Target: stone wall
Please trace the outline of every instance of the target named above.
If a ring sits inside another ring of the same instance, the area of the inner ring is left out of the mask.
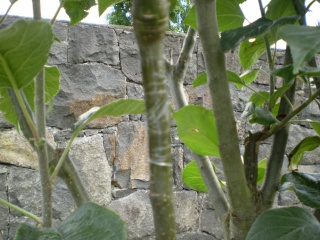
[[[48,117],[48,134],[50,142],[58,147],[63,147],[70,137],[70,130],[77,117],[94,106],[100,106],[122,98],[132,98],[143,99],[143,92],[137,45],[131,28],[115,26],[102,26],[82,24],[71,26],[64,22],[57,22],[54,27],[55,34],[62,42],[53,44],[48,63],[58,65],[61,72],[61,89],[54,102],[54,106]],[[95,201],[116,211],[127,222],[130,239],[153,239],[152,211],[148,196],[148,174],[147,139],[145,115],[120,117],[108,117],[94,121],[79,135],[72,148],[71,153],[87,188]],[[1,117],[0,122],[0,197],[20,206],[40,216],[41,208],[41,194],[36,156],[33,150],[19,133]],[[206,195],[189,190],[181,181],[181,172],[184,166],[192,160],[190,152],[178,139],[174,126],[172,132],[172,146],[174,174],[174,193],[178,238],[186,240],[191,239],[222,239],[222,233],[215,217],[214,209],[208,201]],[[204,64],[200,44],[196,45],[185,82],[185,88],[190,103],[210,107],[209,93],[204,86],[193,89],[191,83],[196,76],[204,71]],[[65,184],[58,178],[53,195],[53,216],[56,225],[74,209],[75,205]],[[6,207],[0,206],[0,239],[12,239],[20,222],[32,222]],[[231,86],[235,115],[239,118],[251,93],[245,89],[241,91]],[[172,49],[174,60],[178,57],[184,35],[168,33],[165,40],[166,54]],[[313,134],[313,130],[305,126],[294,125],[288,146],[288,152],[305,136]],[[301,170],[316,172],[320,172],[318,151],[306,154]],[[227,67],[238,73],[242,71],[235,54],[227,53]],[[299,202],[294,195],[281,193],[275,205],[285,205]],[[252,87],[257,90],[267,90],[268,78],[262,71]],[[319,118],[319,108],[314,104],[300,114],[301,118]],[[244,120],[237,120],[241,145],[249,127]],[[271,140],[262,143],[260,155],[261,159],[268,156]],[[255,66],[267,69],[266,59],[262,57]],[[299,89],[297,103],[304,101],[304,89]],[[213,159],[218,169],[218,174],[222,177],[222,166],[218,159]],[[7,25],[17,19],[10,17],[3,25]],[[283,59],[282,52],[277,57],[277,63],[281,63]]]

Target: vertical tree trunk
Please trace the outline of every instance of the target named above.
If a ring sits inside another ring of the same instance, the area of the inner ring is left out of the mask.
[[[150,198],[153,209],[156,239],[170,240],[176,238],[175,229],[173,198],[171,147],[171,140],[170,136],[171,130],[171,121],[166,81],[165,80],[165,63],[163,55],[163,41],[168,22],[168,1],[164,0],[133,0],[133,24],[140,52],[141,59],[142,73],[145,95],[148,125],[150,168]]]

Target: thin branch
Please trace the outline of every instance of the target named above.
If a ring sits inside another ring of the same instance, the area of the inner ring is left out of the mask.
[[[221,50],[219,32],[217,23],[216,6],[216,1],[212,0],[196,0],[195,2],[199,36],[202,44],[208,80],[208,84],[211,95],[214,116],[216,121],[219,143],[219,149],[220,153],[226,180],[230,203],[232,235],[238,239],[244,239],[250,226],[254,219],[252,208],[253,204],[252,194],[247,184],[244,168],[241,157],[239,146],[239,142],[230,94],[229,83],[227,77],[224,54]]]
[[[50,22],[52,26],[55,22],[57,17],[60,12],[60,11],[63,7],[66,1],[67,0],[63,0],[59,2],[61,3],[60,4],[57,10],[56,11],[55,15],[54,16],[51,20]]]
[[[0,22],[0,26],[6,18],[9,12],[13,6],[17,1],[18,0],[16,0],[12,2],[11,3],[4,15],[1,17]]]

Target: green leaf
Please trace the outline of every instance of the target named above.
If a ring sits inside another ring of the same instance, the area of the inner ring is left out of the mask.
[[[263,160],[259,161],[258,166],[258,171],[257,184],[260,185],[262,184],[265,174],[266,170],[267,159],[265,158],[266,159],[261,159]]]
[[[100,17],[105,11],[106,10],[111,6],[119,2],[125,1],[123,0],[98,0],[98,4],[99,14]]]
[[[227,0],[229,1],[221,0],[217,0],[216,6],[217,10],[217,16],[219,29],[220,33],[228,30],[237,28],[243,26],[244,18],[244,16],[240,7],[237,1],[238,0]]]
[[[259,91],[261,92],[253,93],[251,96],[249,100],[249,102],[250,102],[254,103],[256,107],[260,107],[261,106],[267,101],[268,101],[270,93],[265,91]]]
[[[281,181],[280,191],[290,190],[294,191],[298,198],[303,204],[313,208],[320,208],[320,174],[318,173],[313,174],[297,172],[292,172],[286,174],[282,176]]]
[[[60,240],[62,239],[59,233],[53,229],[49,228],[46,228],[31,226],[27,224],[23,223],[18,227],[14,240],[39,240],[43,239],[50,240]]]
[[[94,203],[89,202],[82,205],[71,214],[64,220],[61,223],[56,232],[52,229],[34,227],[23,224],[17,229],[15,240],[31,240],[43,239],[58,240],[62,239],[75,240],[87,239],[94,240],[123,240],[127,239],[127,235],[125,223],[121,219],[116,213]]]
[[[64,8],[66,12],[70,19],[70,24],[73,25],[77,24],[79,22],[85,18],[89,14],[88,10],[93,6],[96,5],[95,0],[66,0],[65,5],[64,3]]]
[[[319,136],[320,136],[320,122],[310,121],[308,121],[312,128],[316,131]]]
[[[286,208],[271,209],[265,212],[260,215],[253,224],[248,233],[246,240],[258,240],[284,239],[297,240],[315,240],[319,238],[320,234],[320,225],[316,218],[308,211],[304,209],[297,207],[290,207]]]
[[[239,5],[236,0],[227,0],[229,1],[222,0],[218,0],[216,4],[217,11],[217,15],[219,30],[221,32],[243,26],[244,16]],[[193,29],[197,30],[197,26],[196,11],[194,5],[190,10],[184,21],[184,24],[191,26]]]
[[[255,109],[255,113],[253,117],[250,121],[252,123],[257,123],[265,126],[269,126],[279,121],[275,118],[271,112],[266,109],[260,107]]]
[[[241,74],[240,78],[246,83],[244,84],[248,84],[254,81],[257,77],[258,76],[261,69],[260,68],[258,69],[253,69],[246,71],[242,74]]]
[[[254,22],[244,27],[242,27],[235,29],[226,31],[221,33],[221,47],[224,52],[225,52],[231,49],[234,49],[241,44],[244,40],[257,37],[263,34],[264,34],[272,28],[278,25],[279,25],[297,20],[297,16],[292,16],[294,17],[283,17],[274,21],[264,17],[260,18]]]
[[[197,30],[197,24],[196,11],[195,6],[192,6],[189,11],[183,23],[184,24],[188,25],[194,29],[195,30]]]
[[[203,73],[201,74],[194,79],[192,84],[193,88],[195,88],[199,86],[203,85],[207,83],[207,74],[205,73]]]
[[[238,89],[242,89],[242,88],[245,84],[245,82],[238,76],[239,75],[231,71],[227,70],[228,81],[234,83],[235,83],[235,84]]]
[[[16,126],[18,126],[18,118],[16,114],[15,109],[11,101],[11,99],[9,95],[8,90],[7,88],[0,88],[0,110],[7,121],[15,125]]]
[[[195,161],[191,161],[191,162],[187,164],[182,173],[182,179],[185,184],[192,189],[201,192],[207,192],[207,189],[205,185],[204,181],[202,177],[199,169]]]
[[[292,80],[297,75],[293,74],[293,65],[291,64],[277,69],[272,70],[271,73],[272,75],[281,77],[282,78],[288,81]]]
[[[91,109],[85,113],[80,116],[78,120],[74,125],[74,132],[77,133],[81,131],[88,123],[97,118],[107,116],[120,116],[128,114],[140,114],[145,113],[145,103],[143,100],[131,99],[122,99],[109,104],[108,104],[102,107],[95,107]]]
[[[289,162],[289,169],[292,170],[296,170],[301,161],[302,161],[303,157],[305,151],[311,151],[319,147],[320,143],[320,137],[318,136],[309,136],[304,139],[292,150],[288,156]]]
[[[304,66],[300,69],[299,74],[302,75],[309,77],[319,77],[320,75],[320,68],[317,68],[308,66]]]
[[[241,117],[241,118],[245,118],[255,113],[255,109],[256,107],[254,103],[252,102],[248,102],[246,105],[245,109],[242,114]]]
[[[48,67],[50,66],[46,66],[44,69],[45,89],[45,103],[49,102],[53,104],[53,99],[55,95],[59,92],[60,86],[60,72],[58,68],[59,67],[54,66]],[[27,100],[32,109],[34,110],[34,98],[35,94],[34,85],[34,80],[33,82],[24,88],[23,89],[23,93],[24,91]]]
[[[291,25],[286,25],[281,28],[279,32],[279,36],[284,40],[285,40],[290,47],[293,60],[293,73],[296,74],[298,73],[300,68],[304,66],[305,62],[309,60],[313,56],[320,50],[320,28],[318,27],[299,26]]]
[[[220,157],[218,146],[218,139],[216,127],[214,117],[212,111],[200,106],[189,105],[182,108],[178,111],[173,114],[173,117],[177,123],[177,127],[179,138],[194,152],[201,155],[207,156],[215,156]]]
[[[249,69],[259,58],[266,50],[265,42],[263,37],[259,37],[252,41],[249,39],[245,40],[240,46],[239,53],[239,57],[241,65],[242,66],[244,70]],[[275,42],[274,38],[269,38],[270,45],[271,44]]]
[[[272,20],[275,20],[282,17],[288,16],[292,16],[296,14],[296,11],[292,0],[271,0],[267,6],[267,8],[266,17]]]
[[[277,101],[280,97],[284,95],[284,94],[292,85],[294,81],[291,81],[291,83],[287,83],[285,84],[275,92],[272,95],[270,101],[270,105],[272,109],[273,109],[273,108],[277,102]]]
[[[11,87],[20,89],[28,85],[43,67],[47,60],[50,49],[53,42],[54,35],[53,35],[51,26],[49,22],[39,21],[31,21],[19,20],[8,28],[0,30],[0,88],[4,88]]]
[[[207,188],[206,187],[200,171],[195,161],[191,161],[191,162],[187,164],[182,173],[182,179],[185,184],[192,189],[201,192],[207,192]],[[225,183],[219,179],[220,185],[223,189],[225,187]],[[212,162],[212,166],[215,173],[215,167],[213,163]]]

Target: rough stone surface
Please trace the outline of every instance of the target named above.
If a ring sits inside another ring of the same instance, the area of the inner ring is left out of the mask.
[[[111,200],[111,169],[106,158],[104,151],[103,143],[103,139],[101,135],[95,135],[93,136],[78,138],[75,140],[71,150],[70,155],[74,158],[74,162],[78,169],[83,180],[84,184],[92,198],[96,202],[102,205],[107,205]]]
[[[9,230],[8,226],[9,214],[9,208],[0,204],[0,239],[4,239],[8,234],[8,230]],[[6,167],[0,165],[0,198],[7,200],[7,183],[8,171]]]

